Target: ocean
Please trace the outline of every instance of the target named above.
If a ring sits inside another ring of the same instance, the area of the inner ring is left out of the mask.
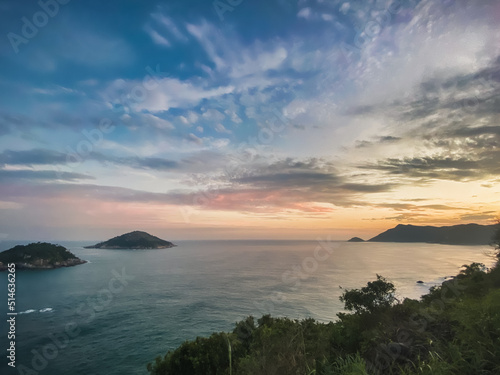
[[[7,272],[0,273],[1,312],[4,318],[0,322],[2,353],[0,374],[90,375],[147,374],[146,364],[185,341],[217,331],[231,331],[236,322],[250,315],[257,317],[268,314],[299,319],[310,317],[325,322],[335,320],[337,313],[344,310],[339,298],[343,288],[360,288],[380,274],[395,284],[399,298],[418,298],[447,277],[457,274],[463,264],[482,262],[490,266],[495,260],[488,255],[489,246],[454,246],[431,244],[361,243],[325,241],[179,241],[176,248],[156,250],[103,250],[82,248],[90,243],[58,242],[89,263],[75,267],[38,271],[16,271],[16,369],[9,368],[5,354],[9,347],[7,337]],[[2,242],[0,251],[15,245]]]

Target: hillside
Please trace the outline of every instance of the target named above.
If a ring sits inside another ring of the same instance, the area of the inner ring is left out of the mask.
[[[16,269],[50,269],[73,266],[80,264],[86,263],[86,261],[80,259],[63,246],[46,243],[42,243],[38,242],[27,245],[19,245],[0,253],[0,271],[6,270],[8,263],[16,263]]]
[[[398,300],[394,284],[380,276],[360,289],[345,289],[340,299],[344,303],[346,312],[337,313],[337,322],[323,323],[313,319],[295,320],[265,315],[258,320],[251,316],[236,323],[232,332],[218,332],[206,337],[198,337],[183,343],[175,350],[171,350],[147,365],[150,375],[238,375],[261,374],[370,375],[374,374],[413,375],[438,375],[500,374],[500,313],[500,268],[498,264],[489,270],[482,264],[474,263],[463,268],[457,276],[433,288],[419,300],[408,299]]]
[[[404,225],[400,224],[394,228],[388,230],[368,240],[371,242],[419,242],[458,245],[486,245],[491,243],[497,225],[485,225],[471,224],[448,226],[439,227],[431,226],[426,226]]]
[[[142,231],[135,231],[133,232],[127,233],[113,238],[107,241],[101,242],[95,245],[84,247],[87,248],[110,249],[157,249],[170,248],[176,246],[172,242],[166,241]]]

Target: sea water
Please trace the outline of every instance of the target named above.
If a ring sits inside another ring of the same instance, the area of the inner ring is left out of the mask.
[[[217,331],[231,331],[235,322],[251,315],[258,317],[269,314],[299,319],[310,317],[325,322],[335,320],[337,313],[344,310],[339,298],[343,288],[360,288],[380,274],[395,284],[399,298],[418,298],[447,277],[457,274],[463,264],[478,262],[493,265],[489,246],[454,246],[430,244],[360,243],[316,241],[182,241],[175,248],[156,250],[121,250],[83,249],[84,243],[58,242],[89,263],[73,267],[48,270],[16,271],[16,370],[7,366],[7,273],[0,273],[1,332],[0,343],[2,347],[1,374],[18,374],[22,368],[49,375],[130,374],[147,374],[146,364],[185,341]],[[3,250],[11,247],[3,243]]]

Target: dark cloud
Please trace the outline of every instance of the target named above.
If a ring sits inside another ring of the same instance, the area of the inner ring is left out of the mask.
[[[379,138],[379,142],[384,143],[390,143],[395,142],[401,140],[401,138],[399,137],[387,136],[383,136]]]
[[[473,114],[477,116],[492,115],[490,114],[499,113],[500,109],[498,105],[500,93],[500,64],[498,58],[492,65],[488,67],[471,74],[458,75],[445,79],[438,77],[422,82],[415,99],[405,104],[398,103],[394,103],[393,108],[400,108],[401,112],[401,120],[407,120],[424,119],[437,113],[444,113],[453,114],[452,118],[457,116],[464,117]]]
[[[22,165],[26,166],[39,165],[71,165],[75,161],[68,154],[46,149],[33,149],[21,151],[6,150],[0,154],[0,165]],[[170,170],[178,167],[178,163],[174,161],[162,158],[150,157],[141,158],[139,157],[122,157],[106,156],[100,153],[94,152],[81,158],[87,160],[93,160],[105,163],[109,162],[121,165],[125,165],[134,168],[143,169]]]
[[[147,169],[157,170],[162,171],[175,169],[179,167],[179,165],[176,161],[168,160],[169,159],[151,157],[143,158],[135,157],[137,158],[129,158],[111,159],[110,161],[120,164],[132,167],[132,168]]]
[[[491,125],[487,125],[489,126],[485,126],[465,127],[456,129],[451,135],[457,137],[475,137],[479,136],[488,135],[500,136],[500,125],[495,126]]]
[[[500,57],[489,66],[470,74],[460,74],[446,78],[435,76],[421,82],[416,91],[410,96],[390,102],[373,105],[364,105],[352,107],[345,112],[349,115],[359,116],[384,114],[390,114],[405,128],[414,121],[425,121],[414,131],[418,134],[424,128],[439,128],[455,122],[462,126],[477,123],[478,119],[500,114]],[[436,115],[441,119],[436,123]],[[365,145],[360,143],[361,148]]]
[[[391,158],[380,161],[375,164],[367,164],[359,166],[359,168],[383,171],[391,175],[398,175],[411,178],[416,178],[454,180],[464,180],[484,177],[486,172],[483,170],[484,166],[478,161],[465,158],[457,158],[446,156],[430,156],[426,157],[402,158],[401,159]]]
[[[454,207],[446,205],[437,204],[419,205],[410,204],[404,203],[384,203],[375,205],[373,206],[383,208],[388,208],[392,209],[396,211],[417,211],[426,210],[430,209],[439,211],[454,210],[464,210],[464,208]]]
[[[377,107],[372,105],[362,105],[358,106],[352,107],[347,110],[346,110],[344,114],[349,116],[352,115],[356,116],[373,114],[372,113],[377,111]]]
[[[33,150],[21,151],[6,150],[0,153],[0,165],[24,165],[28,166],[37,165],[58,165],[67,163],[67,155],[56,151],[44,149],[31,149]]]
[[[25,131],[33,125],[33,121],[27,117],[23,115],[4,112],[0,111],[0,136],[12,133],[16,131]]]
[[[386,192],[391,190],[398,185],[394,184],[371,184],[365,183],[367,184],[353,183],[346,183],[339,186],[339,188],[352,192],[367,193],[373,193]]]
[[[283,189],[304,188],[319,188],[326,189],[339,186],[342,180],[331,163],[320,159],[313,158],[305,160],[296,160],[287,158],[270,164],[247,165],[237,177],[231,179],[231,182],[244,185],[265,188]]]
[[[472,221],[489,220],[493,220],[499,217],[498,216],[498,215],[494,213],[478,213],[474,214],[471,214],[461,215],[460,218],[463,221]]]
[[[355,147],[358,148],[363,148],[381,144],[394,143],[401,140],[403,138],[391,136],[381,136],[372,141],[368,141],[364,140],[360,141],[357,141]]]
[[[199,191],[171,191],[163,193],[154,193],[124,188],[90,185],[72,185],[54,183],[50,184],[36,184],[36,180],[22,188],[8,188],[9,183],[4,185],[2,194],[10,196],[30,196],[35,189],[37,197],[51,196],[55,197],[68,194],[97,200],[121,202],[139,202],[156,204],[183,205],[193,206],[204,209],[243,211],[251,213],[297,211],[324,214],[332,210],[332,206],[324,206],[326,202],[336,206],[347,207],[367,205],[357,199],[362,194],[377,193],[391,190],[395,185],[391,184],[375,184],[351,182],[336,172],[332,164],[321,159],[312,159],[302,160],[284,159],[268,165],[260,164],[256,166],[248,165],[243,174],[235,178],[228,176],[217,179],[218,185],[204,181],[198,185]],[[141,159],[141,165],[158,168],[169,168],[173,165],[164,165],[162,161],[151,159]],[[82,178],[86,176],[75,174],[61,173],[61,179]],[[22,177],[28,178],[32,175],[28,174]],[[54,171],[52,178],[57,179]],[[44,177],[38,174],[38,178]]]

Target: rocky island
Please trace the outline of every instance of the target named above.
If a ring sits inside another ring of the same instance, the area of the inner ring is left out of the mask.
[[[134,231],[113,238],[107,241],[90,246],[86,246],[85,248],[110,249],[161,249],[177,246],[171,242],[166,241],[142,231]]]
[[[77,257],[64,247],[59,245],[38,242],[27,245],[18,245],[10,249],[0,253],[0,271],[5,271],[8,264],[14,263],[17,269],[50,269],[73,266],[86,263],[86,261]]]
[[[358,237],[354,237],[350,239],[346,242],[365,242],[364,240]]]

